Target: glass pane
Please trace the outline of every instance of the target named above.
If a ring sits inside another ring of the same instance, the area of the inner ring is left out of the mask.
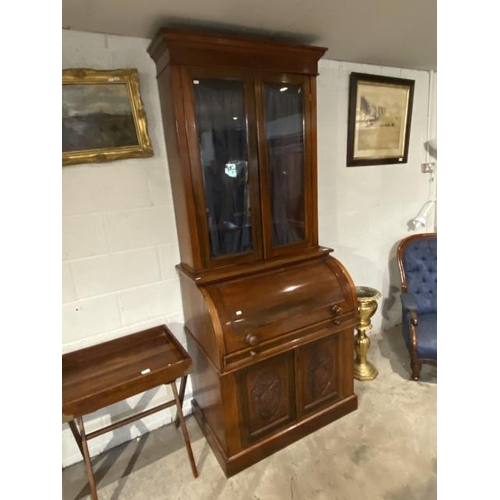
[[[304,175],[304,137],[303,130],[304,124],[302,86],[279,83],[265,83],[264,89],[266,120],[266,132],[268,151],[268,162],[272,215],[272,238],[273,246],[281,246],[299,242],[305,239]]]
[[[201,79],[193,81],[197,126],[202,168],[211,257],[217,257],[248,252],[253,249],[250,207],[250,195],[248,175],[247,135],[243,85],[241,81]]]

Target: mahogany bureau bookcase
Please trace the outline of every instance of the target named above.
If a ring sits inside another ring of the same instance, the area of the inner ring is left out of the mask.
[[[181,259],[177,267],[180,277],[188,350],[193,359],[193,413],[227,477],[357,408],[353,379],[354,332],[357,306],[355,286],[345,267],[329,254],[333,251],[318,245],[316,126],[316,88],[317,64],[325,48],[162,28],[147,49],[156,67]]]

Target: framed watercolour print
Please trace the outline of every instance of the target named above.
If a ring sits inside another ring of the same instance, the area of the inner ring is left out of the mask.
[[[347,166],[358,166],[403,163],[407,163],[414,89],[414,80],[395,78],[375,75],[356,73],[351,73],[350,77],[347,152]]]
[[[146,117],[140,94],[138,73],[136,69],[106,70],[78,69],[67,69],[62,71],[62,166],[83,163],[96,163],[128,158],[147,157],[154,155],[147,129]]]

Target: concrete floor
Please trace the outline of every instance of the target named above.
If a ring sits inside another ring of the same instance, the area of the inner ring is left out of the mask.
[[[409,381],[409,359],[398,326],[373,336],[368,358],[379,369],[379,376],[371,382],[355,382],[355,391],[358,396],[358,410],[334,422],[228,479],[224,475],[194,419],[188,416],[187,422],[195,458],[200,474],[198,479],[193,478],[180,430],[169,424],[137,439],[116,447],[92,459],[100,500],[363,500],[432,500],[437,498],[437,452],[436,447],[437,367],[424,364],[420,381]],[[80,462],[62,470],[62,500],[81,500],[90,498],[84,463]]]

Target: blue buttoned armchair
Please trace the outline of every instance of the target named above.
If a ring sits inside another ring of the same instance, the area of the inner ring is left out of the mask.
[[[411,371],[411,377],[414,381],[419,379],[422,363],[426,361],[437,362],[437,233],[413,234],[400,241],[397,250],[397,258],[401,279],[402,331],[404,339],[410,355]]]

